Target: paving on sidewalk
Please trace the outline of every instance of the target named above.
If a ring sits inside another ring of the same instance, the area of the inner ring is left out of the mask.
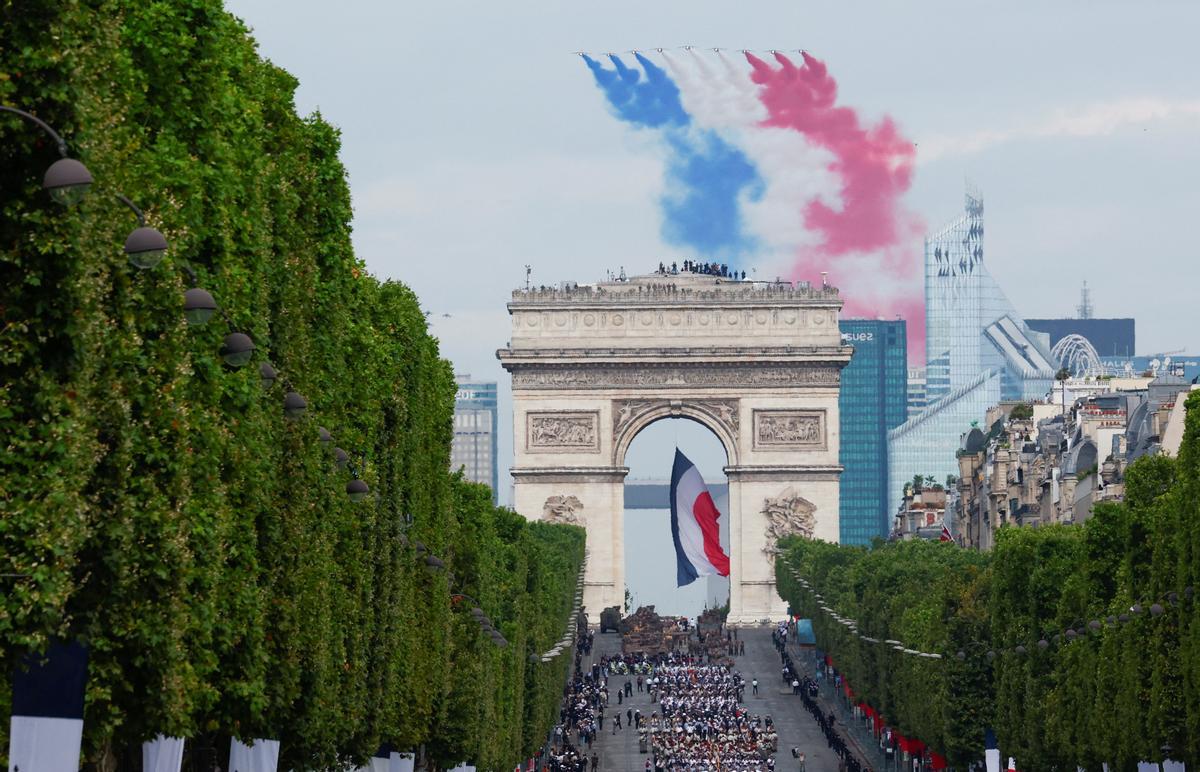
[[[835,715],[837,719],[834,725],[835,730],[843,739],[862,765],[864,770],[888,770],[892,768],[874,736],[855,718],[851,709],[847,706],[835,687],[828,679],[822,679],[816,701],[826,715]],[[799,668],[802,675],[813,676],[817,663],[812,650],[803,650],[793,641],[789,641],[788,648],[794,664]]]

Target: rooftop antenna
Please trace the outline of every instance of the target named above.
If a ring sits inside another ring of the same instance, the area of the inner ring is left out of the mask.
[[[525,288],[527,292],[531,289],[531,267],[528,263],[524,266],[525,270]]]
[[[821,275],[822,288],[828,288],[827,277],[827,272],[822,270]]]
[[[1093,319],[1093,308],[1091,300],[1091,292],[1087,285],[1087,281],[1084,279],[1081,291],[1081,298],[1079,306],[1077,306],[1077,315],[1079,319]]]

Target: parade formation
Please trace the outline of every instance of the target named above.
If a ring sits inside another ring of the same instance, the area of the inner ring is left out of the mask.
[[[741,674],[726,664],[701,664],[688,655],[665,655],[655,668],[650,679],[651,699],[660,705],[660,710],[650,716],[648,725],[640,731],[649,737],[653,768],[659,770],[699,770],[720,769],[743,770],[774,769],[773,754],[777,748],[778,739],[770,716],[752,715],[742,703],[746,682]]]
[[[590,657],[592,637],[588,636],[576,652],[575,665],[543,765],[556,772],[579,772],[597,768],[608,754],[594,746],[625,732],[634,732],[642,769],[676,772],[704,772],[708,770],[773,770],[780,739],[771,715],[752,711],[744,704],[748,689],[757,697],[758,679],[745,676],[735,665],[734,655],[745,650],[737,630],[725,628],[720,619],[706,614],[692,626],[686,618],[659,617],[649,606],[621,620],[621,652]]]
[[[592,748],[607,722],[609,733],[636,731],[640,750],[648,755],[646,768],[676,772],[724,769],[739,770],[772,770],[779,739],[770,716],[751,714],[743,703],[747,680],[727,662],[712,663],[689,653],[674,652],[651,655],[620,655],[600,658],[587,669],[581,662],[567,688],[546,766],[557,772],[581,772],[599,761]],[[651,707],[649,714],[625,705],[635,693],[649,696]]]

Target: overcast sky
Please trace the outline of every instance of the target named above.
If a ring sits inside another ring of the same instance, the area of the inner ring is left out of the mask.
[[[1200,177],[1200,2],[1078,0],[986,2],[958,0],[831,3],[800,0],[731,3],[688,0],[572,2],[232,0],[227,7],[251,26],[263,55],[299,77],[298,108],[303,114],[317,109],[340,129],[355,205],[355,246],[375,275],[403,280],[417,291],[448,356],[462,371],[508,383],[493,354],[508,339],[505,303],[530,263],[535,283],[600,280],[608,268],[640,272],[684,256],[659,238],[662,153],[611,116],[576,50],[600,52],[691,44],[704,47],[805,49],[825,61],[840,85],[840,100],[873,120],[889,114],[918,146],[918,166],[906,203],[931,229],[960,214],[965,179],[982,189],[987,203],[987,260],[992,273],[1024,317],[1072,316],[1083,278],[1092,286],[1096,316],[1135,316],[1139,354],[1200,347],[1200,303],[1196,303]]]

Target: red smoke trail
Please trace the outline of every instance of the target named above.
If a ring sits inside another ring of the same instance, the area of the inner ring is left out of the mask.
[[[794,278],[813,280],[820,271],[828,271],[832,282],[841,288],[846,301],[843,315],[892,318],[898,314],[908,321],[909,360],[924,363],[924,329],[923,270],[919,250],[922,227],[915,217],[901,207],[900,198],[911,186],[916,147],[902,136],[888,116],[873,127],[863,126],[854,108],[836,105],[837,84],[823,63],[804,52],[801,68],[777,52],[778,70],[750,53],[745,54],[752,67],[751,79],[761,87],[759,96],[769,115],[762,125],[799,131],[809,142],[833,154],[829,169],[841,179],[841,208],[835,208],[816,198],[807,202],[802,210],[805,226],[820,236],[819,244],[803,249],[794,267]],[[864,260],[853,260],[854,270],[839,273],[839,257],[869,257],[873,268],[864,274]],[[884,291],[872,288],[882,282],[890,287]]]

